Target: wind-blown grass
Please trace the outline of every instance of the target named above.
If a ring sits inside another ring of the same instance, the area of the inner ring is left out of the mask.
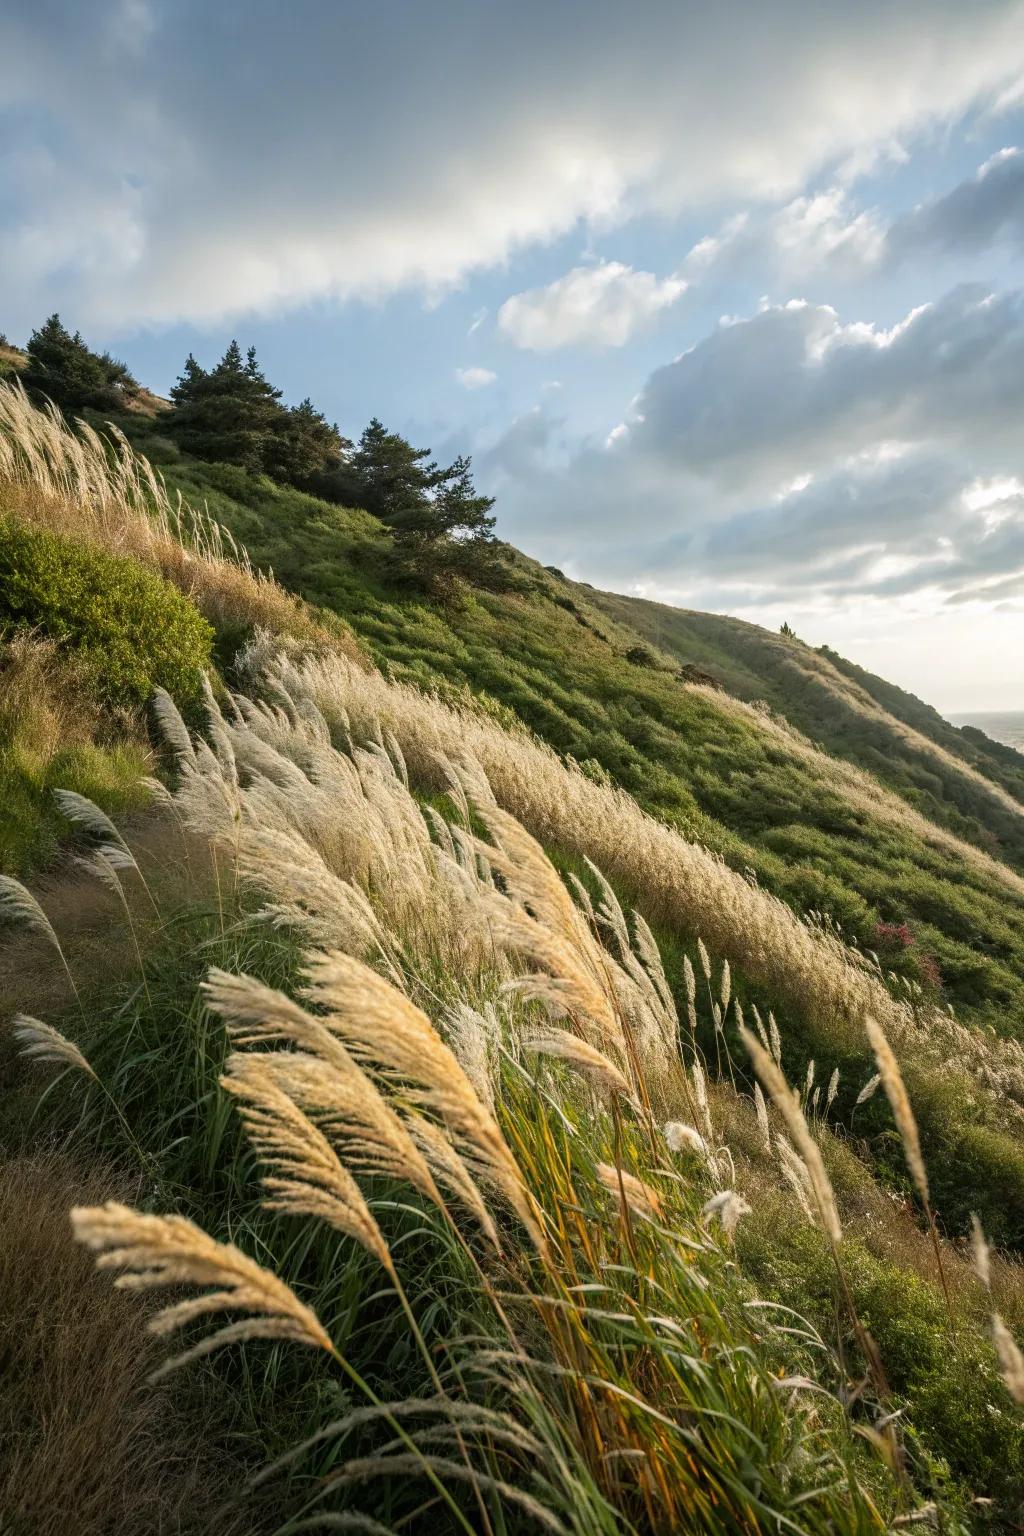
[[[208,995],[230,1023],[237,1052],[224,1078],[268,1172],[271,1203],[351,1233],[406,1286],[411,1280],[386,1229],[391,1197],[357,1207],[354,1179],[407,1184],[401,1203],[423,1199],[444,1218],[435,1229],[453,1264],[471,1256],[485,1305],[475,1341],[449,1342],[451,1362],[439,1379],[445,1397],[461,1405],[446,1429],[444,1412],[403,1430],[337,1462],[310,1506],[348,1514],[355,1488],[388,1487],[443,1484],[455,1523],[474,1507],[493,1525],[500,1502],[555,1530],[758,1529],[784,1515],[806,1530],[872,1530],[914,1503],[913,1485],[857,1451],[838,1396],[842,1366],[809,1357],[769,1325],[751,1332],[751,1296],[730,1266],[733,1241],[751,1209],[711,1124],[701,1062],[678,1025],[649,929],[632,941],[610,886],[596,908],[583,890],[577,907],[534,840],[490,799],[479,768],[441,768],[462,811],[443,823],[423,813],[402,780],[407,759],[348,743],[346,778],[308,703],[273,711],[244,704],[212,729],[217,751],[197,741],[193,763],[184,752],[177,804],[247,863],[249,885],[269,897],[269,919],[313,944],[327,913],[287,900],[287,884],[264,838],[275,831],[299,872],[318,868],[333,890],[361,891],[374,920],[346,927],[351,953],[311,954],[297,976],[308,992],[302,1003],[255,981],[215,971]],[[481,1095],[441,1039],[455,1006],[490,1018],[499,1053],[469,1049],[489,1088]],[[479,1247],[479,1223],[436,1202],[445,1177],[438,1150],[473,1183],[502,1248]],[[660,1093],[710,1132],[664,1136],[646,1107]],[[543,1483],[520,1451],[542,1421],[545,1445],[563,1472]],[[903,1453],[862,1388],[864,1422],[897,1468]],[[801,1128],[797,1160],[830,1190],[816,1142],[794,1103]],[[359,853],[385,802],[390,841],[368,862]],[[402,1168],[395,1127],[404,1127],[427,1162]],[[461,923],[429,919],[448,891],[459,891]],[[677,1173],[666,1158],[699,1153],[694,1136],[719,1149]],[[789,1101],[772,1055],[755,1041],[769,1063],[768,1086],[780,1107]],[[375,1084],[366,1107],[342,1082],[362,1072]],[[511,1416],[506,1436],[482,1433],[487,1412]],[[349,796],[332,806],[321,789],[346,782]],[[817,1416],[792,1409],[805,1392],[821,1403]],[[793,1471],[805,1456],[815,1468],[813,1488]],[[606,1061],[604,1072],[576,1075],[580,1059]],[[361,1210],[360,1234],[338,1211]],[[307,835],[317,844],[313,859],[301,853]]]
[[[197,1291],[157,1314],[158,1330],[188,1330],[178,1363],[207,1369],[245,1401],[249,1427],[269,1418],[267,1481],[284,1480],[292,1529],[324,1524],[494,1531],[878,1531],[928,1515],[958,1522],[970,1496],[970,1461],[956,1461],[959,1485],[919,1447],[913,1412],[902,1426],[866,1312],[863,1256],[852,1236],[828,1124],[840,1087],[831,1047],[867,1054],[866,1018],[879,1018],[896,1048],[943,1081],[951,1052],[971,1071],[973,1092],[1005,1129],[1020,1124],[1021,1056],[889,991],[876,967],[825,924],[808,923],[703,847],[645,815],[628,796],[565,764],[527,733],[360,669],[334,651],[303,659],[271,658],[249,698],[212,699],[203,732],[190,732],[165,696],[155,712],[176,761],[170,807],[186,829],[212,843],[216,906],[202,889],[203,918],[167,915],[151,951],[137,946],[141,985],[81,1029],[31,1023],[34,1054],[80,1070],[75,1102],[54,1087],[45,1109],[89,1145],[142,1152],[147,1210],[95,1205],[76,1212],[78,1235],[135,1290],[167,1284]],[[1001,1422],[987,1427],[985,1473],[1008,1523],[1017,1513],[993,1465],[1024,1465],[1011,1414],[1018,1312],[965,1301],[952,1286],[950,1335],[970,1366]],[[774,1307],[771,1265],[762,1295],[744,1277],[745,1233],[764,1203],[797,1224],[795,1248],[828,1239],[832,1310],[815,1326]],[[782,1075],[779,1026],[749,999],[752,985],[817,1035],[799,1104]],[[115,870],[134,867],[128,838],[79,796],[63,800]],[[125,493],[99,538],[155,513],[146,477]],[[58,445],[69,478],[45,494],[80,496],[103,467]],[[767,1092],[747,1099],[729,1043],[746,1040]],[[674,987],[656,933],[696,946]],[[881,1077],[898,1116],[916,1084],[883,1059]],[[200,539],[206,598],[211,602],[223,549]],[[564,883],[545,848],[578,860]],[[622,910],[622,892],[637,900],[647,918]]]

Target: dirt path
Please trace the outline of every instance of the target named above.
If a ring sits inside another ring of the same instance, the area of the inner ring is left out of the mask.
[[[69,850],[49,871],[27,883],[53,925],[79,990],[86,994],[96,982],[119,979],[136,963],[123,908],[114,893],[74,861],[74,852]],[[182,835],[172,815],[156,809],[126,821],[120,829],[163,910],[172,910],[188,895],[196,896],[208,887],[210,866],[209,846],[202,839]],[[16,1012],[27,1012],[47,1021],[62,1014],[75,1004],[67,976],[51,943],[36,930],[14,925],[0,932],[0,1031]],[[142,947],[154,932],[154,912],[137,877],[129,871],[122,878]]]

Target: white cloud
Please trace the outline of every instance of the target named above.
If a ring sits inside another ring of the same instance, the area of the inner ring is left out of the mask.
[[[755,276],[792,281],[826,271],[831,281],[868,276],[908,260],[932,254],[959,255],[974,253],[1002,240],[1024,248],[1024,153],[1010,145],[990,157],[974,173],[941,196],[922,203],[889,224],[876,208],[856,208],[851,188],[838,182],[813,194],[799,196],[778,207],[745,211],[729,216],[715,233],[705,236],[692,247],[679,269],[693,281],[712,285]]]
[[[814,473],[840,455],[858,454],[884,441],[955,445],[999,459],[1015,458],[1024,399],[1024,292],[990,293],[983,287],[965,284],[931,305],[917,307],[888,329],[861,322],[844,324],[833,307],[798,303],[767,307],[750,319],[711,331],[697,346],[650,377],[637,402],[633,443],[654,459],[715,480],[722,485],[757,487],[763,493],[801,473]]]
[[[584,528],[588,579],[622,589],[638,581],[693,607],[764,608],[783,601],[809,609],[885,599],[896,605],[925,604],[933,611],[974,604],[1024,607],[1024,445],[1018,427],[1024,408],[1024,294],[961,287],[890,326],[845,322],[832,307],[797,303],[773,307],[709,333],[686,353],[652,374],[623,422],[602,439],[552,454],[552,428],[541,411],[518,423],[483,461],[498,493],[505,535],[522,541],[541,558],[566,569],[578,553]]]
[[[854,209],[850,188],[837,183],[812,194],[799,196],[777,207],[731,215],[716,233],[704,237],[689,250],[680,270],[696,282],[716,284],[753,276],[791,282],[826,269],[832,279],[858,277],[876,270],[886,255],[887,226],[875,209]]]
[[[248,7],[243,39],[201,0],[99,0],[91,7],[55,0],[45,7],[6,7],[0,17],[1,101],[8,111],[0,192],[5,211],[0,256],[10,323],[34,318],[58,301],[86,325],[216,321],[233,312],[276,311],[317,298],[379,295],[413,285],[432,292],[586,223],[603,226],[645,211],[670,212],[740,200],[793,199],[813,175],[996,99],[1024,70],[1021,0],[903,0],[824,7],[810,0],[750,8],[737,28],[734,8],[680,0],[646,0],[637,8],[606,0],[480,8],[473,0],[445,0],[440,8],[386,0],[365,16],[322,0],[307,0],[300,26],[277,6]],[[66,203],[51,178],[12,180],[11,164],[29,132],[56,148],[74,198]]]
[[[498,330],[521,349],[547,351],[570,345],[616,347],[624,345],[636,331],[681,297],[689,284],[675,275],[661,279],[617,262],[605,262],[597,265],[576,267],[548,285],[509,297],[498,311]]]
[[[497,381],[497,373],[481,366],[470,366],[456,369],[456,376],[460,384],[467,389],[474,390],[486,387]]]

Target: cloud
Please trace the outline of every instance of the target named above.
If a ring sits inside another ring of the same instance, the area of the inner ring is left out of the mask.
[[[886,257],[887,228],[875,209],[854,210],[850,189],[838,183],[812,194],[799,196],[775,208],[744,212],[730,216],[715,234],[704,237],[689,252],[680,269],[693,281],[716,284],[745,277],[797,280],[826,268],[832,279],[855,278],[875,270]]]
[[[1024,293],[961,287],[888,327],[845,321],[830,307],[791,302],[717,329],[648,379],[623,423],[603,440],[560,445],[542,408],[517,422],[487,456],[506,536],[523,539],[540,558],[573,571],[584,551],[587,579],[620,588],[638,583],[700,606],[737,607],[777,603],[784,597],[820,605],[881,596],[946,605],[1024,597],[1024,447],[1018,427],[1024,408]]]
[[[0,260],[11,321],[28,321],[58,301],[82,323],[124,328],[187,319],[204,325],[246,311],[275,312],[316,299],[383,295],[409,286],[433,293],[585,223],[603,228],[643,212],[670,213],[736,200],[793,198],[813,175],[996,99],[1024,70],[1021,0],[909,0],[826,7],[804,0],[750,8],[737,28],[734,8],[657,0],[632,8],[607,0],[481,8],[474,0],[445,0],[441,8],[394,0],[364,9],[306,0],[300,19],[270,0],[100,0],[87,8],[67,0],[40,0],[35,6],[5,7],[0,22],[0,125],[6,149],[0,169]],[[27,149],[51,156],[60,172],[23,174]]]
[[[951,254],[975,252],[1001,240],[1011,241],[1019,247],[1024,246],[1024,156],[1017,147],[1006,147],[986,161],[974,176],[964,181],[943,197],[921,205],[893,224],[887,238],[888,256],[894,261],[907,259],[931,250]]]
[[[570,345],[597,347],[620,347],[662,310],[678,301],[689,284],[677,275],[662,279],[614,261],[575,268],[546,286],[511,296],[502,305],[497,315],[499,331],[521,349],[547,351]]]
[[[456,369],[456,376],[460,384],[466,389],[475,390],[486,387],[496,382],[498,375],[493,371],[478,365]]]
[[[795,301],[767,308],[748,320],[720,327],[677,360],[651,375],[637,401],[630,433],[633,450],[716,481],[720,485],[771,488],[818,469],[839,455],[857,454],[883,441],[960,443],[974,451],[984,447],[998,458],[1016,456],[1024,394],[1024,293],[1017,290],[994,295],[979,285],[962,285],[935,303],[914,309],[889,329],[862,322],[843,323],[834,308]]]
[[[688,253],[679,270],[694,282],[713,287],[740,278],[797,280],[824,271],[833,280],[865,278],[929,255],[969,256],[1002,242],[1024,249],[1024,154],[1012,145],[999,151],[943,196],[923,202],[890,223],[874,208],[856,208],[851,187],[838,182],[812,194],[799,196],[778,207],[743,211],[726,219],[716,233],[704,237]]]

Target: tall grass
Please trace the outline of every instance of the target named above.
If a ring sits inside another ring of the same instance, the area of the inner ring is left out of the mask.
[[[155,569],[189,595],[217,630],[242,633],[258,624],[311,641],[328,639],[354,656],[358,650],[339,627],[329,635],[298,600],[286,593],[271,576],[254,568],[243,548],[207,513],[169,495],[161,477],[112,424],[104,438],[82,420],[72,432],[56,407],[34,408],[19,382],[0,382],[0,492],[5,509],[31,525],[92,542]]]
[[[375,1257],[422,1344],[414,1282],[386,1228],[395,1204],[417,1210],[455,1273],[474,1276],[485,1304],[474,1336],[448,1338],[443,1361],[427,1356],[434,1396],[384,1399],[295,1293],[277,1290],[232,1253],[227,1268],[251,1288],[240,1297],[206,1234],[168,1218],[93,1210],[75,1216],[82,1236],[146,1287],[167,1279],[206,1287],[203,1295],[174,1308],[161,1328],[239,1306],[257,1315],[195,1340],[192,1352],[292,1328],[292,1314],[364,1399],[286,1455],[290,1469],[337,1441],[337,1455],[304,1510],[311,1520],[407,1505],[417,1485],[451,1528],[592,1531],[878,1530],[921,1502],[885,1404],[862,1386],[848,1401],[847,1370],[827,1349],[816,1362],[789,1318],[777,1329],[735,1271],[731,1243],[750,1206],[733,1182],[732,1158],[705,1155],[715,1137],[692,1035],[682,1035],[649,930],[631,930],[609,886],[596,908],[583,891],[575,903],[536,841],[494,801],[479,765],[433,761],[453,795],[447,817],[425,812],[404,782],[408,761],[380,728],[336,751],[308,697],[270,706],[236,699],[232,719],[213,708],[209,737],[183,753],[180,723],[170,723],[183,776],[176,797],[181,813],[237,856],[246,886],[264,900],[253,920],[287,927],[308,947],[296,998],[226,972],[212,974],[208,993],[234,1039],[224,1082],[265,1170],[269,1207],[346,1233]],[[797,1108],[799,1146],[823,1202],[830,1187],[810,1132]],[[708,1139],[661,1130],[667,1111],[704,1121]],[[159,1248],[172,1231],[182,1256],[168,1268],[148,1246],[150,1230]],[[774,1062],[765,1081],[778,1105],[786,1093]],[[332,951],[317,948],[337,906]],[[842,1230],[830,1215],[841,1272]]]
[[[443,789],[447,777],[438,763],[469,754],[481,767],[499,804],[543,842],[589,858],[633,894],[649,920],[702,938],[742,973],[807,1021],[809,1031],[832,1049],[864,1048],[864,1019],[878,1019],[898,1050],[910,1050],[940,1073],[948,1067],[970,1073],[996,1119],[1018,1135],[1024,1122],[1024,1050],[1016,1040],[997,1040],[961,1025],[943,1009],[920,1010],[893,997],[873,961],[844,944],[828,926],[804,921],[778,899],[726,865],[721,858],[647,815],[621,790],[591,780],[525,731],[511,732],[487,718],[330,655],[273,661],[273,644],[253,647],[252,656],[272,666],[274,686],[288,699],[314,701],[336,733],[390,731],[417,783]]]
[[[182,1029],[164,1029],[150,956],[137,952],[146,1004],[81,1043],[34,1019],[21,1022],[23,1043],[39,1058],[79,1070],[82,1133],[138,1148],[158,1212],[108,1204],[77,1208],[74,1228],[126,1290],[187,1289],[152,1319],[159,1335],[185,1329],[183,1366],[225,1350],[263,1403],[273,1398],[295,1345],[315,1359],[313,1424],[291,1434],[263,1476],[293,1488],[290,1528],[435,1528],[468,1532],[875,1531],[936,1516],[955,1525],[964,1502],[901,1430],[881,1358],[859,1305],[856,1265],[829,1172],[812,1065],[800,1106],[782,1076],[775,1018],[745,1033],[732,973],[761,984],[833,1042],[860,1045],[868,1018],[940,1074],[953,1055],[1009,1126],[1019,1126],[1024,1056],[892,997],[875,968],[825,925],[808,923],[713,855],[644,815],[629,797],[568,767],[530,736],[364,670],[304,623],[280,591],[233,559],[207,523],[169,506],[158,481],[124,444],[71,433],[14,394],[0,405],[1,472],[22,516],[57,522],[84,506],[83,532],[163,568],[226,622],[266,623],[277,635],[248,653],[257,698],[234,697],[194,735],[163,696],[156,712],[176,761],[172,807],[183,827],[211,842],[216,898],[204,951],[212,965]],[[836,1308],[822,1332],[753,1291],[736,1258],[764,1187],[790,1189],[788,1215],[829,1242]],[[684,1026],[649,921],[623,911],[612,885],[635,896],[651,924],[708,941],[699,946],[719,1070],[758,1150],[758,1177],[727,1128],[697,1033],[697,981],[687,960]],[[879,1048],[883,1080],[932,1221],[921,1153],[898,1067]],[[769,1097],[740,1098],[723,1025],[732,1011]],[[1019,1347],[998,1312],[985,1365],[994,1395],[997,1355],[1011,1397],[1019,1390]],[[128,844],[78,797],[64,802],[124,861]],[[298,962],[258,975],[265,935],[282,935]],[[572,890],[558,877],[544,844],[587,860]],[[322,644],[320,654],[277,655],[283,633]],[[167,1205],[190,1206],[207,1189],[205,1227]],[[373,1348],[377,1334],[393,1341],[385,1363]]]

